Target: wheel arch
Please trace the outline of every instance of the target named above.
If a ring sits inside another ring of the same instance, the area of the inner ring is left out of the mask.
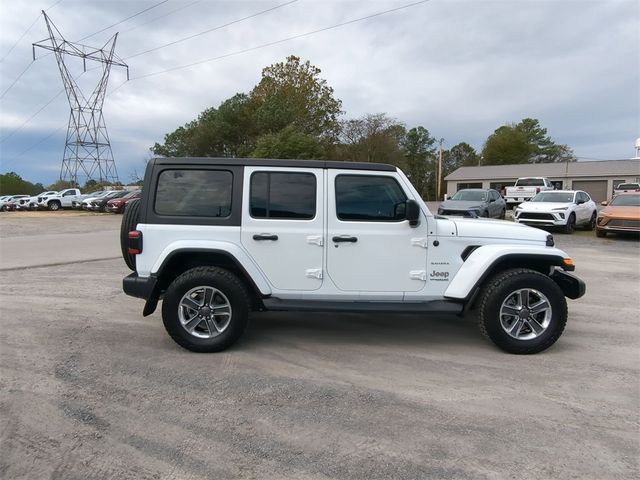
[[[223,268],[232,272],[245,284],[250,295],[254,309],[262,309],[262,299],[266,296],[245,267],[233,254],[225,250],[210,248],[198,248],[188,247],[174,250],[167,255],[153,275],[158,279],[154,294],[158,298],[174,279],[183,273],[195,267],[209,266]]]
[[[478,257],[482,258],[483,254],[481,246],[471,254],[463,266],[458,272],[445,292],[445,298],[455,299],[465,304],[465,311],[474,308],[477,297],[487,279],[505,270],[516,268],[526,268],[547,275],[556,282],[567,296],[568,291],[563,283],[559,282],[551,275],[555,267],[570,269],[564,264],[564,259],[568,257],[560,249],[553,249],[553,252],[512,252],[497,256],[486,262],[474,262]]]

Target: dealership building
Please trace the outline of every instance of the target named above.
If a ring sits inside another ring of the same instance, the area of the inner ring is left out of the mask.
[[[557,189],[570,189],[586,191],[597,203],[610,197],[615,186],[621,183],[640,182],[640,158],[626,160],[585,161],[557,163],[477,166],[469,167],[461,167],[445,177],[447,195],[451,196],[461,189],[470,188],[493,188],[504,194],[504,189],[508,186],[512,186],[519,177],[548,177]]]

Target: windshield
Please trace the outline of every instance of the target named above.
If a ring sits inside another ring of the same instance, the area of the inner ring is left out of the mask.
[[[640,185],[638,184],[631,183],[628,183],[624,184],[619,184],[616,188],[616,190],[631,189],[635,189],[640,188]]]
[[[620,195],[613,198],[609,205],[616,206],[640,206],[640,194],[638,195]]]
[[[515,186],[544,186],[544,180],[540,178],[522,178],[524,179],[520,179],[516,182]]]
[[[529,201],[534,202],[550,202],[565,203],[569,203],[573,202],[574,194],[565,192],[543,192],[538,194]]]
[[[465,190],[461,190],[456,193],[450,200],[471,201],[485,201],[486,197],[486,193],[482,191]]]

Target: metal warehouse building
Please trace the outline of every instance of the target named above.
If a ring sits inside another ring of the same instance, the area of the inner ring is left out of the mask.
[[[621,183],[640,181],[640,159],[625,160],[590,161],[559,163],[533,164],[499,165],[467,167],[462,167],[445,177],[447,185],[446,191],[449,196],[464,188],[493,188],[503,193],[504,188],[513,185],[518,178],[525,177],[548,177],[558,189],[577,189],[587,191],[593,199],[598,202],[605,200],[610,197],[615,186]]]

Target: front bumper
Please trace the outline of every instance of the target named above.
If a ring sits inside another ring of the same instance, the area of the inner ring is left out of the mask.
[[[565,296],[571,299],[576,299],[582,297],[586,292],[586,284],[576,276],[556,268],[551,277],[558,285],[562,290]]]
[[[620,218],[604,217],[599,217],[597,220],[596,228],[601,231],[610,232],[640,232],[640,220]]]
[[[567,225],[568,216],[566,211],[540,212],[536,212],[516,211],[514,215],[514,220],[519,223],[532,226],[538,226],[561,227]]]

